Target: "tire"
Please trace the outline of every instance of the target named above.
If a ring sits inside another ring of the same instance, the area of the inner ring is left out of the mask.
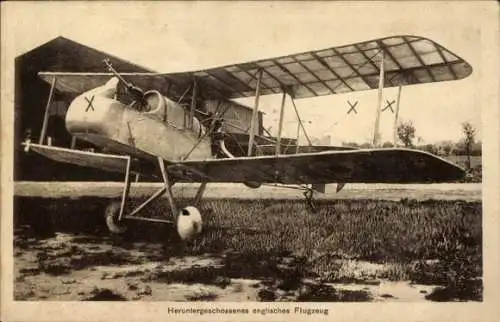
[[[198,209],[192,206],[189,206],[182,209],[179,214],[177,220],[177,231],[180,238],[184,241],[191,241],[202,232],[202,218],[200,213]]]
[[[108,228],[109,231],[114,234],[122,234],[127,230],[126,226],[122,223],[118,223],[118,219],[121,203],[117,201],[111,201],[105,210],[105,216],[106,224]]]

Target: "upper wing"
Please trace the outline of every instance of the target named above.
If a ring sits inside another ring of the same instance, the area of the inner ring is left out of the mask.
[[[250,182],[296,184],[329,183],[339,182],[344,183],[356,182],[363,183],[407,183],[455,181],[464,177],[464,170],[445,160],[421,151],[405,149],[368,149],[363,150],[329,151],[325,152],[288,155],[252,157],[245,157],[229,159],[220,159],[201,161],[185,161],[168,165],[168,172],[178,180],[217,182]]]
[[[62,92],[78,95],[82,93],[101,86],[115,76],[114,74],[105,72],[100,73],[96,72],[84,73],[86,72],[50,72],[39,72],[38,75],[47,82],[51,84],[55,77],[55,87]],[[156,73],[120,73],[126,80],[143,89],[154,89],[159,91],[165,95],[170,92],[169,97],[175,98],[179,92],[178,97],[182,96],[182,91],[188,88],[181,87],[178,85],[169,84],[169,80],[167,76]]]
[[[472,68],[467,62],[442,46],[426,38],[411,36],[393,36],[344,46],[261,60],[190,72],[167,74],[139,73],[123,73],[125,79],[144,89],[157,89],[170,98],[179,99],[192,84],[193,78],[197,80],[202,98],[223,99],[254,96],[256,88],[256,75],[259,68],[263,71],[261,95],[280,93],[285,87],[294,98],[302,98],[373,89],[378,88],[380,53],[384,53],[385,87],[426,83],[462,79],[471,74]],[[105,73],[46,73],[39,73],[44,80],[51,81],[53,76],[57,76],[57,85],[60,90],[80,93],[103,84],[113,74]]]

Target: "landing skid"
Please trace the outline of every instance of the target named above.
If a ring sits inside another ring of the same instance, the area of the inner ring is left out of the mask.
[[[201,226],[201,219],[198,209],[192,206],[198,206],[203,196],[206,186],[206,182],[201,183],[191,206],[186,207],[179,213],[172,191],[172,187],[175,182],[170,177],[164,163],[163,159],[159,157],[157,159],[159,168],[163,182],[163,186],[154,193],[145,201],[127,213],[125,210],[128,204],[131,184],[130,167],[131,169],[131,160],[129,156],[126,165],[124,185],[121,201],[112,201],[108,206],[105,213],[106,217],[106,223],[110,232],[118,234],[126,232],[125,220],[136,220],[167,224],[172,224],[177,223],[179,226],[179,216],[189,216],[194,214],[195,222],[192,223],[197,231]],[[170,210],[170,212],[164,212],[165,219],[151,218],[138,215],[141,211],[164,194],[166,194]]]
[[[303,193],[306,201],[306,203],[311,212],[316,213],[318,212],[318,208],[316,204],[314,199],[314,195],[315,191],[311,188],[308,187]]]

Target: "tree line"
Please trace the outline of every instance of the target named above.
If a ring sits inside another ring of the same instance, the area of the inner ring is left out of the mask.
[[[462,123],[462,131],[463,135],[461,138],[454,142],[450,140],[437,142],[430,144],[416,144],[414,143],[416,136],[416,129],[412,121],[408,120],[400,123],[397,129],[397,133],[398,141],[396,146],[421,150],[440,156],[467,156],[467,164],[470,169],[471,159],[472,156],[482,156],[482,146],[481,141],[476,141],[477,130],[473,127],[471,123],[467,122]],[[344,142],[343,145],[346,146],[364,148],[370,148],[374,145],[367,143],[359,144],[355,142]],[[387,141],[382,144],[382,148],[391,148],[395,146],[392,142]]]

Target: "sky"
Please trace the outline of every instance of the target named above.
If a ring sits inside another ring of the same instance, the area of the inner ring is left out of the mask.
[[[473,74],[464,80],[403,87],[400,104],[400,121],[413,120],[420,143],[431,143],[443,140],[458,141],[462,136],[461,122],[471,122],[478,130],[478,139],[481,139],[482,81],[482,51],[480,20],[473,17],[481,14],[481,4],[461,2],[425,2],[354,2],[346,3],[312,2],[206,3],[189,2],[139,3],[128,2],[76,3],[51,2],[35,3],[12,3],[4,8],[4,14],[12,20],[3,21],[2,31],[7,43],[7,57],[14,57],[34,48],[58,36],[63,36],[159,72],[175,72],[200,69],[333,47],[394,35],[414,35],[430,38],[469,62],[473,68]],[[295,100],[309,137],[331,136],[331,145],[354,141],[360,143],[372,141],[377,101],[377,90]],[[281,95],[261,96],[260,109],[265,112],[264,126],[276,134]],[[381,142],[392,141],[394,114],[387,111],[381,114],[380,128]],[[289,99],[285,110],[284,136],[296,137],[296,117]],[[397,88],[385,89],[383,101],[396,99]],[[349,107],[347,101],[356,102],[358,114],[346,114]],[[253,99],[242,99],[243,103],[253,104]]]

